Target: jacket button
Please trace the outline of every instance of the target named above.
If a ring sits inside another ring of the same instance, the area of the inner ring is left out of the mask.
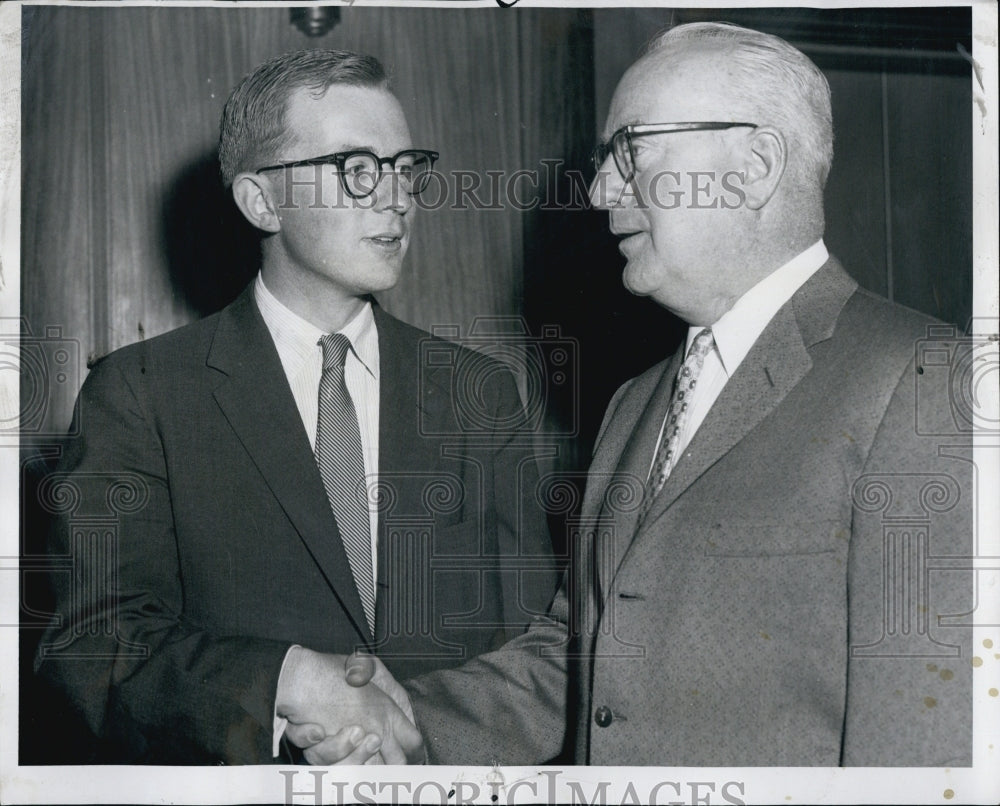
[[[601,706],[596,709],[594,717],[596,724],[600,727],[608,727],[612,722],[614,717],[611,709],[606,706]]]

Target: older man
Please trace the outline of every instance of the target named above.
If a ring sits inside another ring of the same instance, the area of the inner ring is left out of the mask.
[[[536,476],[512,373],[410,327],[383,312],[370,296],[396,284],[409,243],[415,200],[438,154],[414,147],[402,109],[376,59],[347,52],[313,50],[282,55],[255,69],[233,92],[223,114],[220,147],[221,172],[244,216],[263,233],[261,273],[231,306],[204,321],[113,353],[93,368],[79,396],[79,430],[50,484],[53,509],[63,513],[54,530],[54,553],[75,558],[76,575],[54,575],[61,623],[42,640],[37,666],[101,739],[81,760],[169,763],[260,763],[281,755],[280,736],[302,745],[314,731],[367,756],[379,749],[388,763],[423,757],[405,698],[379,661],[377,678],[394,694],[392,701],[376,686],[348,687],[344,656],[360,647],[376,654],[397,677],[411,677],[498,647],[548,606],[555,583],[544,516],[532,498]],[[79,526],[79,516],[104,513],[113,499],[121,504],[115,534]],[[457,376],[465,367],[491,382],[473,387]],[[475,428],[462,427],[462,414],[477,415]],[[432,349],[453,359],[426,363]],[[357,723],[364,729],[337,734],[338,727]],[[75,500],[75,519],[59,501]],[[475,400],[458,396],[474,387]]]
[[[804,55],[778,38],[735,26],[705,23],[679,26],[661,35],[623,77],[612,99],[591,193],[594,204],[606,210],[626,261],[623,282],[633,293],[651,298],[690,324],[681,350],[623,386],[612,399],[596,444],[584,505],[579,569],[565,584],[548,617],[506,647],[459,669],[427,675],[408,684],[418,723],[434,760],[535,764],[553,756],[565,742],[582,765],[962,765],[971,763],[971,630],[960,624],[972,608],[971,573],[961,570],[972,548],[970,473],[967,446],[917,434],[917,405],[948,410],[947,380],[922,378],[914,348],[934,321],[861,290],[824,246],[823,188],[833,156],[830,98],[826,78]],[[927,557],[944,557],[956,571],[928,573]]]

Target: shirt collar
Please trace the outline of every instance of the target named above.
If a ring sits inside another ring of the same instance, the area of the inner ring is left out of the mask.
[[[825,243],[821,239],[752,287],[711,327],[716,347],[727,375],[731,377],[763,331],[780,308],[786,304],[800,287],[830,258]],[[700,327],[690,327],[687,336],[686,350],[690,348],[695,336],[704,328]]]
[[[348,337],[355,355],[371,376],[377,380],[379,376],[379,357],[377,331],[371,303],[366,301],[362,309],[342,328],[338,332]]]
[[[267,288],[259,272],[254,283],[254,296],[263,318],[272,336],[286,374],[293,376],[322,349],[318,343],[324,332],[286,307]],[[373,378],[379,379],[379,357],[377,333],[371,303],[367,301],[362,308],[344,327],[337,331],[349,339],[353,353]]]

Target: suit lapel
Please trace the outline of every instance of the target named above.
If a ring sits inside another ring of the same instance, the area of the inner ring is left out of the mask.
[[[373,307],[379,345],[380,410],[379,427],[379,470],[390,470],[398,465],[402,446],[397,438],[403,418],[412,417],[412,402],[416,399],[415,390],[409,390],[412,367],[402,354],[404,350],[395,321],[374,304]],[[387,382],[391,377],[391,385]]]
[[[254,302],[251,286],[230,306],[222,312],[207,363],[227,376],[214,392],[216,401],[252,460],[310,552],[362,638],[370,643],[371,636],[350,567],[301,418],[272,340]]]
[[[436,454],[437,441],[426,438],[438,432],[442,408],[446,410],[450,400],[446,389],[441,390],[439,374],[433,367],[421,366],[419,333],[384,312],[377,304],[373,308],[379,338],[380,384],[379,457],[380,475],[392,479],[393,485],[419,484],[422,490],[425,480],[413,475],[415,469],[433,471],[439,458]],[[426,434],[421,430],[424,425],[429,429]]]
[[[834,258],[830,258],[772,318],[714,404],[672,473],[647,516],[645,525],[649,526],[699,477],[734,447],[773,410],[802,379],[813,365],[808,349],[831,336],[839,313],[857,286]]]
[[[448,395],[440,393],[437,375],[432,368],[424,367],[424,373],[420,373],[419,343],[412,330],[385,312],[376,304],[373,309],[379,340],[380,384],[379,457],[380,473],[393,474],[413,469],[416,465],[412,452],[422,447],[423,443],[420,438],[420,423],[437,422],[436,411],[449,403]]]
[[[601,602],[605,599],[614,573],[628,549],[634,533],[636,519],[658,434],[669,405],[673,383],[680,363],[680,352],[670,359],[639,378],[627,389],[602,434],[589,475],[589,483],[596,481],[593,508],[599,516],[595,541],[597,579]],[[629,504],[618,506],[618,496],[608,494],[611,483],[624,485]]]
[[[635,541],[627,534],[624,550],[618,557],[618,568],[625,556],[642,534],[656,534],[655,523],[693,483],[731,450],[783,401],[813,366],[808,349],[831,336],[840,311],[857,286],[835,259],[830,258],[774,316],[723,390],[670,475],[645,519]],[[670,384],[661,383],[656,395],[666,395],[667,402],[660,401],[655,407],[660,413],[653,432],[649,423],[640,423],[635,433],[653,442],[637,444],[646,458],[645,475],[662,418],[667,408],[673,379],[680,365],[680,351],[669,365]]]
[[[656,520],[692,483],[735,446],[774,409],[811,368],[812,363],[791,310],[783,308],[772,320],[720,394],[682,456],[669,476],[646,517],[644,527],[652,526]]]

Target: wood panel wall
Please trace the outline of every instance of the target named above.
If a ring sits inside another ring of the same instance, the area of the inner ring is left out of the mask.
[[[36,332],[53,325],[80,342],[82,355],[90,361],[119,347],[172,329],[221,307],[241,289],[256,269],[252,233],[219,185],[215,156],[219,116],[230,89],[253,67],[277,53],[307,47],[344,48],[372,53],[384,62],[407,115],[415,144],[441,151],[441,171],[511,172],[547,157],[561,158],[576,138],[589,142],[593,113],[578,127],[579,109],[593,110],[590,73],[578,71],[580,37],[590,37],[574,9],[479,9],[341,8],[341,22],[323,37],[308,38],[289,23],[289,8],[176,8],[159,6],[120,8],[40,7],[24,9],[22,310]],[[488,211],[448,204],[437,210],[420,210],[405,270],[399,285],[379,299],[390,312],[421,327],[455,323],[465,332],[477,316],[516,316],[524,314],[524,233],[532,214],[507,205]],[[45,429],[56,434],[68,424],[76,388],[66,387],[51,392]],[[538,190],[522,184],[526,198]]]

